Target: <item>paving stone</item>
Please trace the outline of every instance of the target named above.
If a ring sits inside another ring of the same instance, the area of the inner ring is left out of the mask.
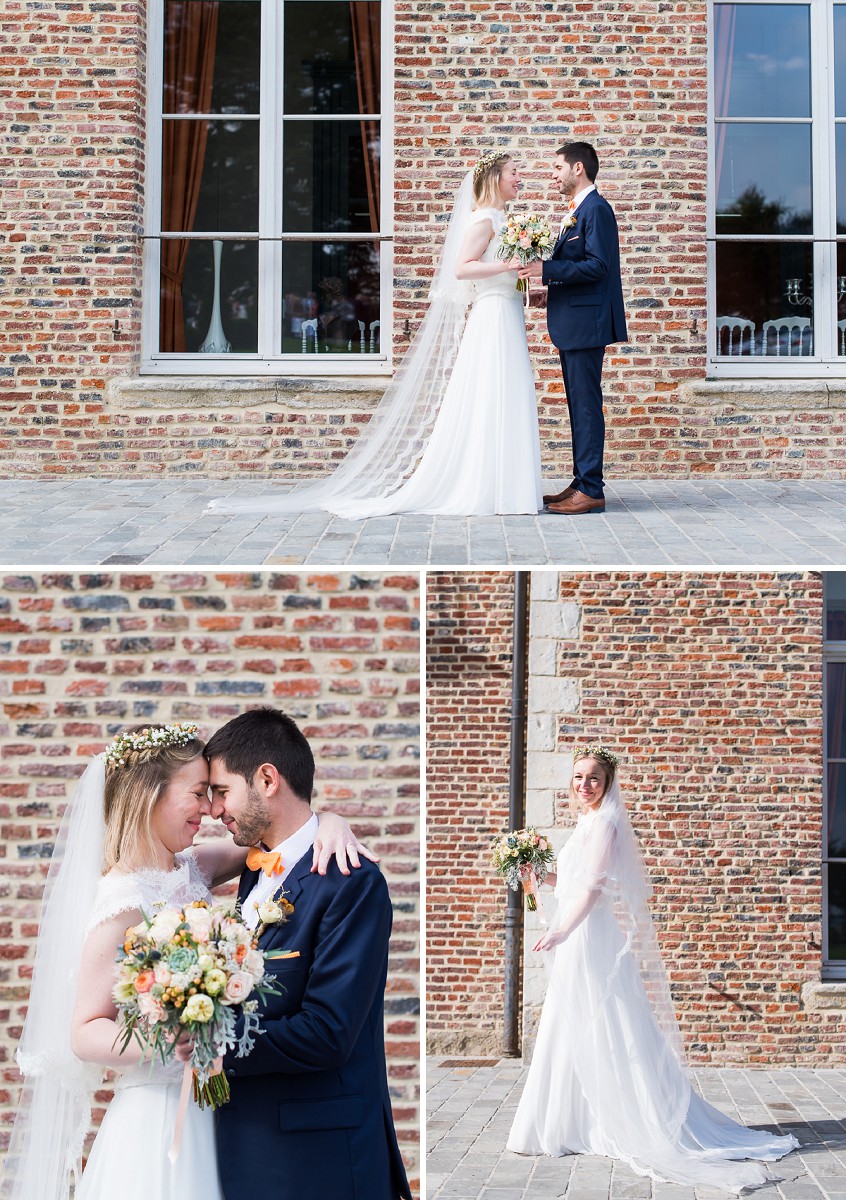
[[[205,504],[217,495],[258,496],[272,493],[272,486],[255,481],[67,479],[52,480],[0,479],[0,565],[121,563],[123,555],[145,565],[216,564],[403,565],[555,565],[565,568],[616,566],[791,565],[821,568],[846,562],[846,483],[838,480],[702,480],[622,481],[608,486],[606,514],[572,519],[553,515],[465,518],[409,515],[352,522],[322,512],[285,516],[204,514]]]
[[[436,1131],[438,1147],[427,1161],[427,1195],[430,1200],[726,1200],[728,1194],[719,1190],[654,1182],[635,1173],[626,1164],[594,1156],[571,1155],[555,1158],[515,1155],[504,1148],[527,1070],[507,1059],[494,1066],[444,1069],[435,1057],[427,1065],[427,1105],[429,1132]],[[758,1115],[758,1127],[795,1133],[802,1144],[801,1149],[768,1168],[776,1178],[753,1193],[755,1200],[846,1200],[846,1070],[775,1068],[768,1070],[697,1068],[693,1073],[695,1086],[728,1114],[748,1112]],[[795,1109],[777,1121],[765,1105],[788,1103]]]

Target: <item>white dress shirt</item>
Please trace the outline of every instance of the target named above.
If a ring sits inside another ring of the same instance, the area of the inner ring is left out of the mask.
[[[593,184],[590,185],[578,193],[573,200],[574,207],[572,211],[575,212],[587,195],[596,190],[596,186]],[[571,214],[568,210],[562,219],[559,237],[565,232],[565,223]]]
[[[258,880],[244,901],[242,908],[242,914],[244,921],[249,928],[254,929],[259,925],[257,906],[275,895],[283,885],[285,880],[293,867],[312,847],[318,832],[318,817],[313,812],[308,821],[293,834],[273,849],[281,855],[283,869],[281,873],[268,876],[260,870]]]

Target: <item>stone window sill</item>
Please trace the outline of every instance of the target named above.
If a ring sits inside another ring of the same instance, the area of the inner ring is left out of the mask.
[[[356,376],[298,378],[181,376],[114,377],[107,385],[107,398],[117,409],[170,408],[176,406],[180,408],[208,407],[209,403],[233,409],[279,404],[295,409],[308,409],[312,407],[367,410],[375,407],[390,380],[386,377]]]
[[[830,1011],[846,1009],[846,979],[815,982],[809,982],[802,985],[801,994],[802,1006],[809,1011]]]

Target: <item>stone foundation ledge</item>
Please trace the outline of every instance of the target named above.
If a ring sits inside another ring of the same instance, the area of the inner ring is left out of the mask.
[[[278,405],[293,409],[352,409],[369,410],[376,406],[390,380],[386,376],[375,377],[253,378],[166,376],[115,377],[106,384],[106,401],[119,410],[158,409],[176,410],[217,408],[242,409]]]
[[[801,994],[802,1006],[809,1011],[829,1011],[846,1009],[846,979],[821,982],[809,982],[802,985]]]
[[[806,412],[815,409],[846,408],[846,379],[769,379],[708,379],[682,382],[677,392],[667,397],[669,406],[686,402],[697,406],[715,408],[718,404],[738,409],[789,410],[794,409]]]

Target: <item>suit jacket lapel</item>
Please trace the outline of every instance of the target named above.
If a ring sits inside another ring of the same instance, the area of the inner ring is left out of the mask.
[[[239,903],[243,907],[247,897],[258,880],[259,872],[245,868],[240,877],[237,896]]]
[[[296,904],[303,892],[303,881],[310,875],[312,858],[310,849],[296,865],[291,869],[283,884],[273,892],[273,898],[278,900],[283,898],[293,905],[296,912]],[[259,941],[262,949],[267,949],[269,942],[281,934],[284,942],[290,934],[289,926],[291,921],[295,918],[295,912],[289,915],[288,920],[281,923],[272,924],[263,929]]]

